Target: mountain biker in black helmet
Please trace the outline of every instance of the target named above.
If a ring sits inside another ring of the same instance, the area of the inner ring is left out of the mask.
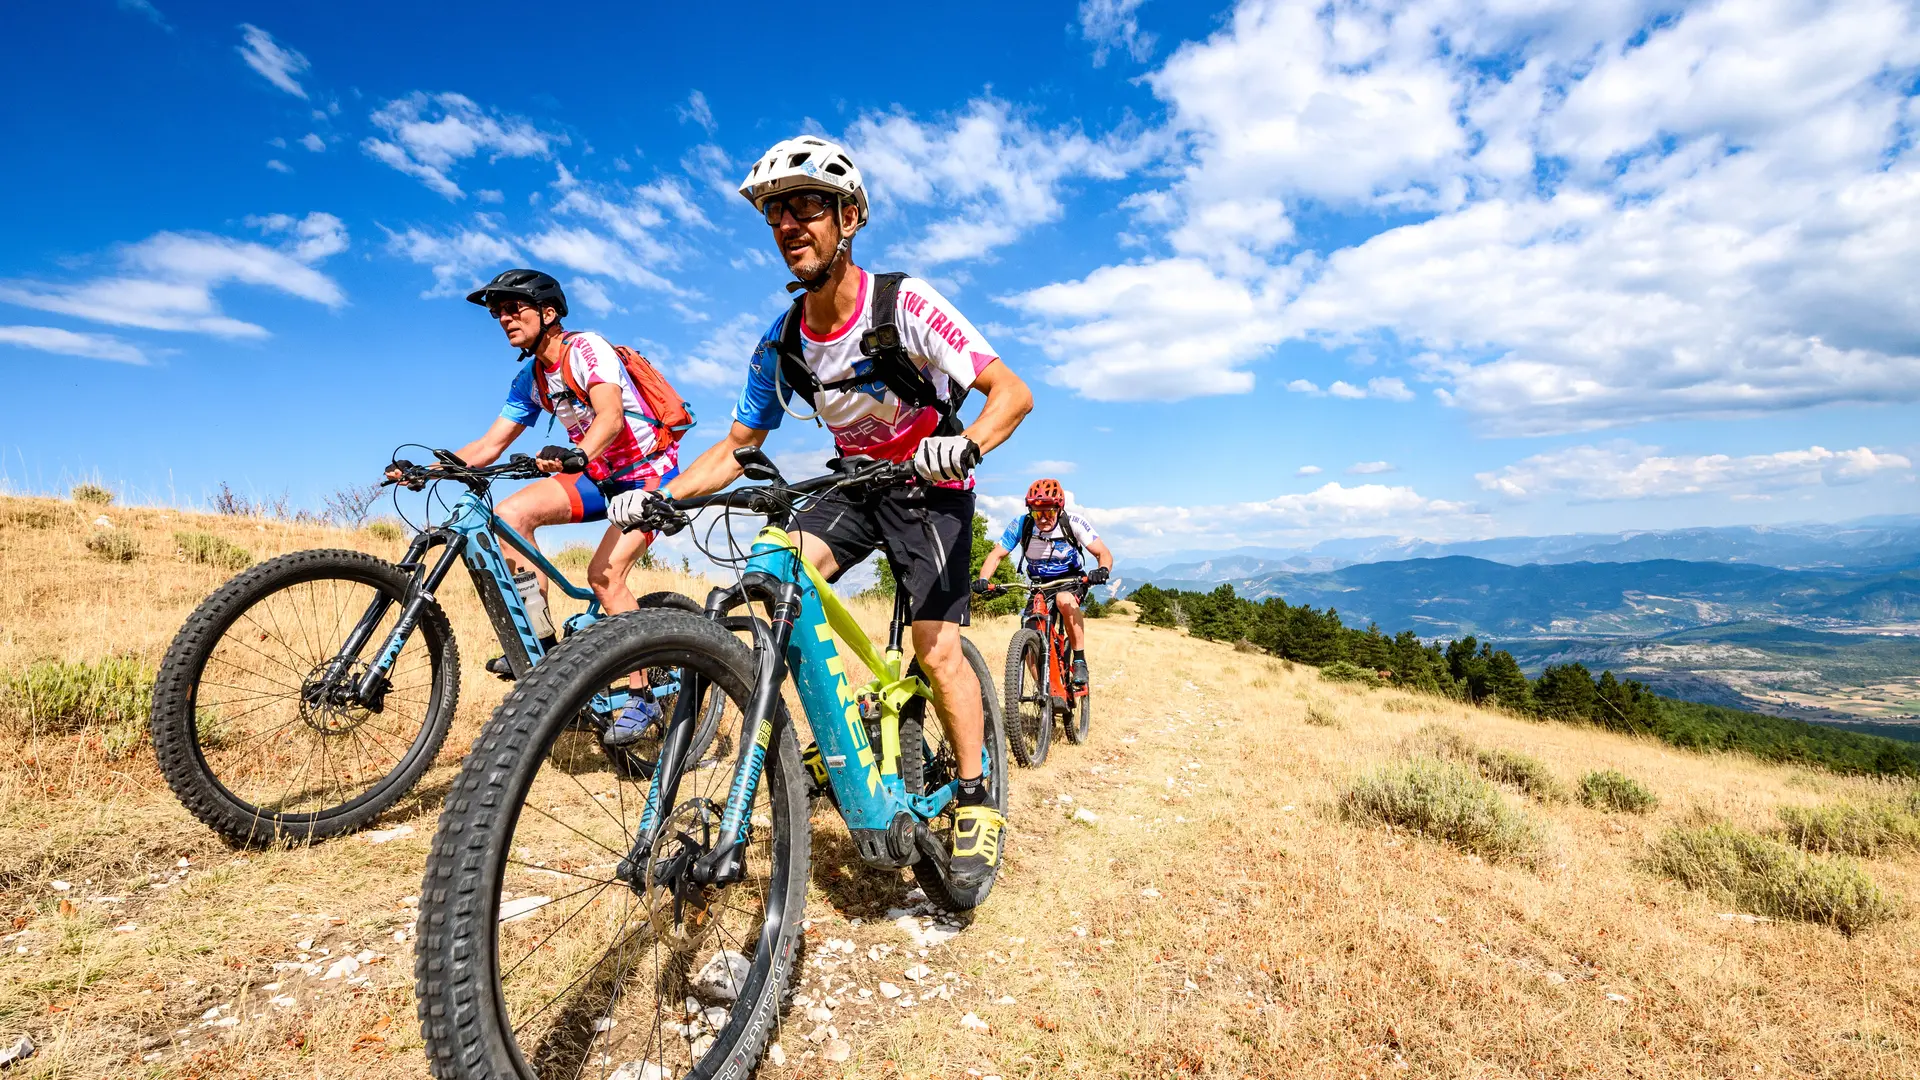
[[[605,520],[608,500],[622,492],[656,487],[677,473],[678,445],[660,438],[649,408],[612,344],[595,332],[567,332],[561,325],[569,310],[563,289],[551,275],[532,269],[508,269],[466,297],[495,318],[522,361],[500,414],[484,434],[456,452],[467,465],[484,466],[496,460],[544,411],[564,426],[573,446],[547,445],[535,456],[539,469],[551,475],[512,494],[494,509],[499,519],[529,540],[542,525]],[[638,605],[626,582],[628,572],[648,547],[652,533],[625,533],[609,525],[589,563],[587,580],[608,614],[633,610]],[[661,717],[659,708],[645,695],[636,695],[605,736],[610,744],[624,746]],[[556,642],[544,604],[547,582],[539,577],[536,623],[550,649]],[[538,573],[521,561],[510,546],[502,546],[518,577]],[[503,656],[487,663],[487,670],[511,678]]]

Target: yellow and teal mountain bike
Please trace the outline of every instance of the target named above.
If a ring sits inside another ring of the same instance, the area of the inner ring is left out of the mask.
[[[930,897],[955,910],[981,903],[993,881],[963,889],[947,872],[958,771],[952,742],[928,712],[932,693],[915,663],[901,664],[906,600],[897,597],[887,645],[877,649],[784,530],[798,507],[832,492],[857,497],[911,475],[895,463],[844,458],[829,476],[788,485],[757,447],[737,453],[753,485],[673,503],[661,525],[686,524],[685,512],[717,506],[767,519],[745,556],[737,583],[711,592],[703,614],[647,610],[604,620],[570,639],[519,683],[485,727],[447,797],[421,891],[416,978],[419,1018],[434,1074],[443,1078],[744,1077],[753,1072],[778,1022],[797,955],[809,877],[811,778],[782,689],[789,680],[818,746],[823,785],[869,866],[911,870]],[[638,670],[677,670],[681,687],[650,778],[622,778],[591,745],[567,737],[594,700]],[[1005,813],[1007,772],[1000,710],[988,667],[964,638],[963,651],[979,685],[986,732],[981,760],[993,808]],[[738,735],[732,760],[701,759],[693,752],[708,713]],[[873,675],[861,686],[852,685],[836,637]]]

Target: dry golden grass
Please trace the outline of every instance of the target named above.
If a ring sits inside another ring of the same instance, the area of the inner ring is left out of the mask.
[[[829,813],[817,817],[805,993],[853,1047],[846,1064],[825,1063],[798,1009],[781,1037],[788,1065],[766,1076],[1395,1077],[1906,1077],[1920,1074],[1920,924],[1902,917],[1850,937],[1805,922],[1732,919],[1729,902],[1651,874],[1643,863],[1667,830],[1719,822],[1763,833],[1777,828],[1779,807],[1886,798],[1885,787],[1727,756],[1701,756],[1585,728],[1538,724],[1409,694],[1320,681],[1316,672],[1113,618],[1089,623],[1095,683],[1092,745],[1058,745],[1045,768],[1015,772],[1006,865],[994,895],[956,938],[920,953],[886,914],[906,902],[910,879],[861,867]],[[442,589],[463,648],[463,701],[440,765],[382,827],[415,830],[382,845],[357,836],[301,850],[242,854],[226,849],[175,804],[143,751],[113,762],[91,733],[14,738],[0,746],[0,920],[0,1035],[28,1031],[42,1050],[12,1077],[424,1077],[413,1013],[409,924],[442,784],[502,689],[479,669],[493,645],[470,589]],[[350,546],[394,556],[401,545],[361,534],[125,508],[106,511],[150,553],[126,564],[87,555],[92,509],[50,500],[0,499],[0,668],[122,655],[153,663],[189,609],[227,574],[171,558],[175,530],[210,530],[263,559],[306,546]],[[1472,746],[1530,755],[1561,778],[1618,768],[1663,799],[1646,815],[1613,815],[1569,801],[1524,805],[1545,833],[1536,864],[1490,862],[1405,832],[1341,821],[1337,797],[1354,779],[1398,758],[1410,735],[1438,722]],[[354,987],[273,970],[300,954],[381,953]],[[1920,855],[1895,846],[1859,864],[1896,903],[1920,895]],[[859,995],[922,962],[951,994],[910,1008]],[[998,619],[969,632],[995,668],[1013,624]],[[636,587],[702,590],[678,575],[648,574]],[[827,938],[856,943],[828,962]],[[959,1025],[967,1011],[987,1021],[985,1032]],[[1309,724],[1309,705],[1343,726]],[[886,612],[858,609],[876,631]]]

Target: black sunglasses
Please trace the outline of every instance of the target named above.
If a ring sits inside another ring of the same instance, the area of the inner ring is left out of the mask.
[[[489,301],[486,308],[493,317],[498,318],[504,315],[515,315],[532,305],[521,299],[515,298],[502,298]]]
[[[818,219],[832,210],[838,203],[838,197],[814,191],[803,191],[784,197],[769,198],[761,206],[766,221],[770,226],[778,225],[784,213],[791,213],[797,222],[805,223]]]

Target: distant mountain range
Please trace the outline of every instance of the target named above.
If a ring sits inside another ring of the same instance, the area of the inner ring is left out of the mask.
[[[1399,537],[1376,537],[1330,540],[1305,549],[1244,548],[1226,552],[1179,554],[1163,560],[1123,561],[1116,567],[1120,576],[1134,582],[1221,581],[1248,579],[1278,572],[1306,573],[1325,572],[1363,563],[1463,556],[1509,565],[1626,562],[1669,560],[1757,565],[1786,569],[1896,570],[1920,566],[1920,515],[1892,515],[1836,524],[1719,527],[1594,534],[1572,534],[1442,543]]]
[[[1247,575],[1183,579],[1152,575],[1154,585],[1202,592],[1229,583],[1240,596],[1256,599],[1278,596],[1290,603],[1336,608],[1349,626],[1376,622],[1389,632],[1410,628],[1424,637],[1476,635],[1499,640],[1553,636],[1656,635],[1713,624],[1751,620],[1822,627],[1892,624],[1920,620],[1920,568],[1888,572],[1784,570],[1768,566],[1663,559],[1623,562],[1510,565],[1481,558],[1452,556],[1359,564],[1322,572],[1265,571]],[[1234,566],[1228,559],[1208,564],[1217,570]]]

